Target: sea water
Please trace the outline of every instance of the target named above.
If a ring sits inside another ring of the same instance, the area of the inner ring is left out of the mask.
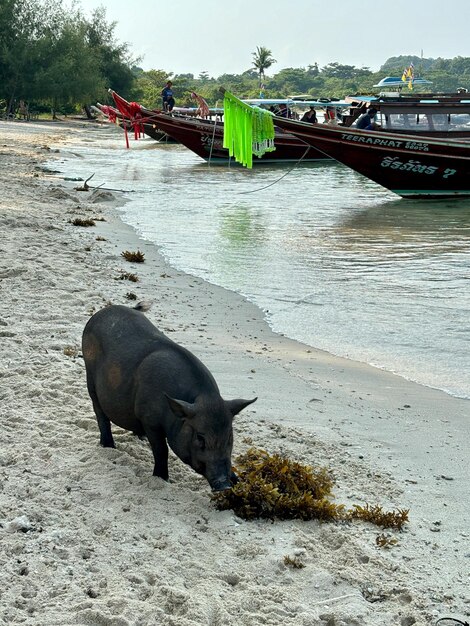
[[[160,144],[150,139],[131,141],[128,150],[118,128],[106,127],[96,136],[81,141],[50,165],[66,177],[93,177],[89,185],[131,191],[120,217],[143,237],[154,243],[172,266],[239,293],[260,307],[273,330],[331,353],[388,370],[406,378],[460,397],[470,398],[470,200],[415,201],[402,199],[334,161],[285,166],[261,165],[249,171],[239,166],[209,165],[180,145]]]

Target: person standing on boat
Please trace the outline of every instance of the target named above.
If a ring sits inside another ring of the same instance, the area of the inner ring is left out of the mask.
[[[314,107],[310,107],[303,115],[301,119],[301,121],[312,123],[317,123],[317,116]]]
[[[173,97],[172,82],[168,80],[161,93],[162,99],[163,111],[168,112],[172,111],[175,104],[175,101]]]
[[[358,119],[356,125],[356,129],[369,130],[375,130],[381,128],[375,124],[374,120],[377,113],[377,109],[371,107],[362,115]]]

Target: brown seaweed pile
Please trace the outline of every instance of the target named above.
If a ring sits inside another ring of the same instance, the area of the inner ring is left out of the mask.
[[[95,220],[88,218],[84,219],[80,218],[75,218],[71,223],[76,226],[88,227],[95,226]]]
[[[408,517],[408,510],[384,512],[380,506],[354,505],[353,509],[348,509],[331,501],[334,482],[330,472],[325,468],[311,468],[276,454],[272,455],[263,450],[250,448],[246,453],[238,458],[238,466],[234,469],[240,480],[231,489],[211,495],[218,510],[232,509],[239,517],[248,520],[257,518],[278,519],[291,519],[333,521],[360,519],[373,523],[384,528],[393,528],[401,530]]]
[[[121,253],[121,255],[126,261],[136,263],[143,263],[145,259],[144,258],[145,254],[138,250],[134,252],[126,250]]]

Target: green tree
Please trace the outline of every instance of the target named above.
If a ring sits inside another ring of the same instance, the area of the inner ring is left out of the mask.
[[[62,23],[58,24],[55,31],[51,30],[43,34],[37,45],[42,54],[38,55],[38,61],[33,78],[31,95],[49,104],[54,117],[59,107],[64,107],[68,110],[73,110],[76,103],[89,101],[98,92],[103,92],[105,86],[103,77],[99,70],[93,50],[87,43],[85,34],[88,27],[78,15],[64,14]]]
[[[357,68],[354,66],[349,65],[345,65],[335,62],[327,65],[322,69],[322,73],[325,77],[329,77],[343,79],[351,79],[356,78],[362,76],[371,76],[372,74],[369,68]]]
[[[0,6],[0,80],[1,96],[7,103],[7,114],[12,110],[16,98],[22,98],[26,97],[37,54],[37,43],[40,37],[42,25],[48,24],[48,16],[43,6],[35,7],[33,0],[26,0],[22,2],[18,0],[3,0]]]
[[[277,62],[272,56],[272,51],[262,46],[256,48],[256,51],[252,53],[253,59],[253,66],[257,71],[259,76],[260,84],[262,83],[265,77],[265,71],[275,63]]]
[[[312,65],[308,64],[307,71],[309,75],[309,76],[314,77],[318,76],[320,72],[319,67],[317,62],[316,62]]]
[[[85,39],[96,60],[102,77],[107,87],[121,93],[129,90],[134,80],[132,68],[141,59],[133,59],[129,50],[129,44],[117,42],[114,33],[116,26],[116,22],[107,23],[106,18],[106,10],[101,6],[93,11],[90,21],[86,21]]]
[[[117,90],[130,86],[134,80],[127,44],[118,44],[113,37],[114,25],[106,22],[104,9],[97,9],[93,14],[91,21],[87,21],[74,3],[69,9],[63,0],[0,0],[0,100],[7,100],[10,110],[19,99],[47,104],[55,111],[58,106],[74,107],[102,96],[106,86],[112,86]]]

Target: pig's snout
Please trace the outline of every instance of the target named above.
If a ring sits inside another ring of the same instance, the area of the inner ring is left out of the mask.
[[[218,479],[220,480],[211,481],[210,486],[213,492],[217,492],[224,491],[231,488],[232,484],[229,479]]]

